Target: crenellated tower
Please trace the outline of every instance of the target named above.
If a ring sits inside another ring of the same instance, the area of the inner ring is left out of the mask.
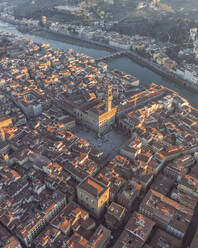
[[[112,109],[112,99],[113,101],[112,87],[109,87],[106,94],[106,98],[105,101],[106,99],[105,110],[106,112],[110,112]]]

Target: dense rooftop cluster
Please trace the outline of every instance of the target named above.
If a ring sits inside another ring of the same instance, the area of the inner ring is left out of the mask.
[[[0,67],[0,181],[0,246],[5,248],[36,247],[92,247],[158,248],[162,247],[175,248],[186,242],[189,232],[194,234],[196,226],[192,217],[196,211],[198,196],[198,110],[190,106],[187,101],[174,92],[153,83],[149,88],[144,88],[135,77],[116,70],[109,70],[106,64],[97,62],[92,58],[83,54],[51,48],[45,44],[38,45],[28,39],[1,32]],[[76,130],[84,124],[95,130],[97,135],[97,127],[104,124],[102,136],[112,128],[128,137],[128,142],[120,148],[120,153],[112,158],[89,142],[76,134]]]

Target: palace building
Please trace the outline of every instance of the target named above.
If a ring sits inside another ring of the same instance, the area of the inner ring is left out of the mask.
[[[79,204],[82,204],[85,208],[89,210],[91,214],[97,218],[99,218],[103,213],[107,204],[108,204],[109,200],[109,187],[107,187],[103,184],[94,178],[92,177],[87,177],[85,180],[80,183],[77,187],[77,196]]]
[[[108,88],[104,101],[96,97],[94,93],[92,93],[84,95],[83,94],[70,97],[64,98],[64,104],[62,105],[62,109],[63,109],[76,117],[77,121],[87,126],[91,129],[95,131],[96,131],[99,136],[104,133],[108,131],[113,125],[115,121],[116,111],[117,113],[117,107],[113,107],[113,98],[112,87]]]

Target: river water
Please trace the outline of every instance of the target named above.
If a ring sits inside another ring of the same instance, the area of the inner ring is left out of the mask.
[[[159,75],[151,70],[138,64],[132,60],[126,57],[122,57],[120,58],[114,59],[108,62],[108,66],[111,68],[115,68],[119,70],[127,72],[127,73],[135,75],[141,82],[147,84],[151,82],[154,82],[158,84],[163,85],[179,93],[180,95],[188,100],[192,106],[198,108],[198,94],[190,90],[185,88],[181,85],[177,84],[174,82],[164,78]],[[37,35],[26,34],[24,35],[31,39],[37,43],[49,43],[51,47],[64,49],[66,50],[72,48],[72,49],[81,53],[84,53],[95,58],[101,57],[110,53],[110,52],[102,48],[96,47],[92,45],[86,44],[85,42],[77,41],[73,39],[67,38],[63,38],[60,34],[60,36],[45,32],[46,33],[40,33]],[[10,24],[6,23],[0,21],[0,30],[11,32],[20,35],[22,34],[16,29],[16,27]]]

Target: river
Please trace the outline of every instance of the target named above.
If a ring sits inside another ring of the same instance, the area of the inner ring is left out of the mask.
[[[179,93],[183,97],[189,101],[192,106],[198,108],[198,94],[190,90],[183,87],[183,86],[162,77],[156,73],[149,69],[138,64],[132,60],[126,57],[122,57],[120,58],[114,59],[108,62],[109,68],[115,68],[119,70],[127,72],[127,73],[135,75],[142,83],[147,84],[151,82],[154,82],[158,84],[163,85]],[[25,34],[30,39],[37,43],[49,43],[52,48],[60,48],[66,50],[72,48],[72,49],[81,53],[84,53],[95,58],[101,57],[110,53],[110,52],[101,48],[91,45],[87,44],[84,42],[79,41],[69,38],[64,38],[60,35],[55,35],[48,32],[42,32],[37,35]],[[0,21],[0,30],[9,32],[20,35],[22,34],[17,30],[15,26],[4,22]]]

